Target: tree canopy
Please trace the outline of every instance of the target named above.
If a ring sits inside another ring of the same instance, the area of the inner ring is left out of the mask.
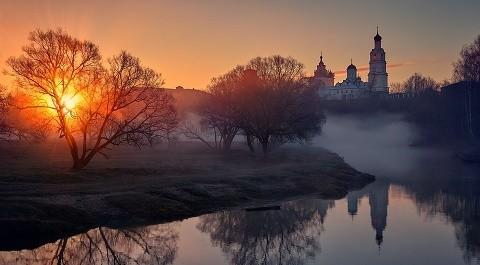
[[[415,73],[407,78],[404,82],[391,84],[391,92],[396,93],[421,93],[431,91],[438,91],[441,87],[446,85],[450,82],[447,81],[439,82],[428,76],[425,76],[419,73]]]
[[[229,149],[233,139],[239,133],[245,134],[251,150],[254,151],[253,142],[259,143],[265,155],[276,146],[288,142],[306,142],[315,134],[319,132],[325,119],[324,115],[320,107],[320,101],[316,90],[308,86],[303,73],[304,65],[290,57],[273,56],[254,58],[246,65],[238,66],[227,73],[213,79],[209,87],[210,99],[206,104],[202,115],[206,123],[213,129],[219,133],[224,149]]]

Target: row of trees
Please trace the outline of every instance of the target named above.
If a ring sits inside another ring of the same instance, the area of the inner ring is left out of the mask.
[[[6,73],[16,78],[16,90],[10,89],[11,95],[7,96],[3,88],[0,92],[0,136],[5,140],[35,135],[37,139],[52,132],[64,139],[73,162],[72,168],[76,170],[84,167],[97,155],[107,156],[107,151],[115,145],[126,144],[142,146],[171,136],[178,126],[178,121],[172,95],[161,88],[163,81],[160,74],[149,68],[142,66],[139,59],[124,51],[104,61],[97,46],[91,42],[78,40],[61,30],[35,31],[30,34],[28,44],[22,48],[22,55],[6,60],[10,70]],[[246,65],[237,67],[226,74],[213,79],[209,89],[208,99],[199,111],[204,129],[212,131],[215,136],[214,144],[224,150],[230,149],[233,139],[240,134],[245,135],[251,151],[259,144],[265,155],[276,146],[286,142],[303,142],[318,132],[325,118],[318,106],[318,96],[314,89],[308,87],[303,75],[303,65],[292,58],[274,56],[265,58],[255,58]],[[188,136],[197,135],[194,130],[183,130]],[[203,141],[211,146],[211,141]]]
[[[215,147],[225,150],[229,150],[235,137],[243,134],[251,151],[255,152],[256,146],[260,146],[264,156],[275,147],[287,142],[304,142],[320,131],[321,127],[326,119],[320,107],[318,95],[315,89],[309,86],[304,77],[304,66],[293,58],[276,56],[262,58],[260,57],[252,59],[247,65],[240,65],[225,74],[213,79],[208,89],[209,97],[200,111],[203,127],[213,132],[215,141]],[[203,139],[197,134],[190,134],[195,137]]]
[[[475,42],[466,45],[462,48],[457,61],[453,63],[453,71],[452,80],[453,82],[468,81],[480,82],[480,35],[473,41]],[[394,83],[390,85],[390,92],[397,93],[420,93],[428,91],[438,91],[440,88],[450,84],[450,81],[446,80],[439,82],[436,81],[432,78],[419,73],[415,73],[402,83]]]
[[[390,85],[390,93],[407,93],[416,94],[431,91],[438,91],[442,87],[451,83],[447,80],[440,82],[435,81],[432,77],[424,76],[419,73],[415,73],[403,82],[399,83],[394,83]]]
[[[91,42],[79,40],[60,30],[40,31],[31,32],[27,46],[23,47],[21,56],[8,58],[9,74],[15,77],[17,86],[13,96],[6,96],[4,89],[0,89],[0,140],[34,137],[38,139],[46,132],[55,132],[66,141],[73,162],[72,169],[81,169],[98,155],[108,156],[105,151],[115,145],[128,144],[139,146],[152,143],[163,138],[169,138],[178,125],[178,120],[171,95],[161,88],[163,82],[161,75],[141,64],[137,58],[124,51],[104,61],[97,46]],[[248,64],[238,66],[222,76],[213,79],[208,89],[208,99],[200,111],[202,129],[213,133],[214,143],[202,137],[198,130],[184,125],[186,135],[203,141],[211,146],[226,150],[230,149],[235,136],[243,135],[252,152],[259,146],[265,155],[275,147],[287,142],[304,142],[320,131],[325,119],[315,88],[309,87],[304,76],[304,66],[292,58],[274,56],[252,59]],[[480,35],[475,42],[463,48],[459,60],[455,63],[454,80],[480,81]],[[419,92],[438,89],[441,85],[430,78],[415,74],[404,83],[392,86],[403,92]]]

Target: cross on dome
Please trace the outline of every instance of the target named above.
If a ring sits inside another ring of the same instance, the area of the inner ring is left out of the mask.
[[[378,26],[377,27],[377,32],[374,38],[375,41],[378,42],[376,41],[381,41],[382,39],[383,38],[379,35]]]

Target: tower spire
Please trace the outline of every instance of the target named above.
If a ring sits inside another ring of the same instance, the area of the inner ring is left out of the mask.
[[[377,42],[381,42],[382,38],[379,34],[379,28],[377,25],[377,31],[375,36],[374,37],[374,41]]]
[[[321,50],[320,62],[323,62],[323,53]]]

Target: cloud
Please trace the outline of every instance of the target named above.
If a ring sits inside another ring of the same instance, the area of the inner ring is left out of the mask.
[[[396,68],[408,65],[412,65],[416,63],[413,62],[405,62],[401,63],[397,63],[387,64],[387,69],[392,68]],[[357,72],[360,73],[367,72],[369,71],[369,67],[368,65],[364,65],[362,66],[357,68]],[[346,70],[337,70],[339,71],[335,71],[334,74],[337,75],[341,76],[346,75]]]

